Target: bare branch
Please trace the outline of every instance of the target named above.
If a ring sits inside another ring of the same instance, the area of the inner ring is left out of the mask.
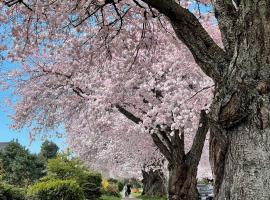
[[[7,1],[3,2],[9,7],[13,7],[11,6],[15,5],[19,3],[23,4],[26,8],[32,11],[32,8],[28,5],[22,0],[9,0],[11,1]]]
[[[204,145],[205,140],[209,127],[208,118],[206,113],[203,109],[201,112],[199,124],[199,127],[197,131],[191,148],[188,154],[187,158],[187,162],[189,166],[198,166],[201,156]]]
[[[195,59],[197,63],[207,75],[214,79],[216,82],[220,82],[223,75],[225,71],[229,64],[229,56],[217,45],[206,31],[202,26],[198,19],[189,11],[181,6],[173,0],[142,0],[146,3],[156,9],[167,17],[168,17],[173,27],[178,38],[189,48]]]
[[[154,132],[153,134],[151,134],[153,140],[155,144],[159,149],[160,151],[171,164],[172,162],[172,155],[168,148],[164,144],[158,136],[158,134],[157,136]]]
[[[119,105],[116,105],[116,107],[120,113],[121,113],[125,116],[130,120],[137,124],[141,123],[142,121],[142,120],[134,115],[123,107]]]

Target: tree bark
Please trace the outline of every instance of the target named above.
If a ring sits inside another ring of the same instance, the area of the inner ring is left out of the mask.
[[[152,170],[152,169],[148,171],[142,170],[143,180],[142,180],[144,188],[143,189],[142,195],[151,196],[161,196],[159,197],[166,196],[167,194],[166,185],[166,179],[162,171],[160,170]]]
[[[169,168],[169,182],[168,186],[169,200],[197,200],[198,198],[198,193],[196,188],[197,182],[196,178],[197,174],[197,167],[195,170],[190,168],[191,167],[184,163],[175,163],[174,165],[170,165]]]
[[[171,156],[168,167],[169,171],[169,179],[168,188],[169,200],[198,200],[198,194],[196,186],[197,184],[197,170],[205,140],[208,129],[208,119],[206,113],[202,110],[200,121],[201,126],[198,129],[196,134],[191,148],[189,152],[185,155],[184,146],[184,132],[181,133],[181,137],[176,132],[172,141],[172,147],[171,152]]]
[[[270,85],[270,22],[269,0],[256,1],[248,0],[246,1],[240,1],[237,19],[235,22],[235,31],[234,52],[229,65],[227,71],[224,75],[223,82],[217,85],[214,102],[212,106],[211,117],[214,122],[214,127],[217,131],[211,141],[210,148],[214,151],[211,162],[214,163],[214,170],[216,181],[216,199],[221,200],[238,200],[247,199],[251,200],[255,199],[266,200],[270,200],[270,173],[269,169],[270,163],[270,103],[269,99]]]
[[[228,199],[240,200],[245,199],[254,200],[252,199],[269,200],[270,198],[270,191],[269,193],[270,185],[270,173],[269,169],[270,163],[270,142],[269,137],[270,129],[264,130],[260,130],[254,126],[249,123],[244,123],[228,133],[230,134],[228,138],[229,141],[228,150],[225,155],[224,176],[223,180],[216,198],[221,200]]]

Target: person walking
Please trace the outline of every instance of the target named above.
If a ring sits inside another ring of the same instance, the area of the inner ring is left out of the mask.
[[[126,188],[125,197],[129,197],[130,193],[131,195],[131,190],[132,186],[130,182],[129,180],[129,182],[126,186]]]

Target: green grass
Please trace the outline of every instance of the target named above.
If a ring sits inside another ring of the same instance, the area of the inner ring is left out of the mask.
[[[141,193],[132,193],[132,195],[131,193],[132,197],[137,198],[141,196]]]
[[[165,197],[153,197],[141,196],[136,197],[143,200],[167,200],[167,198]]]
[[[120,200],[122,199],[118,197],[110,196],[102,195],[100,198],[100,200]]]

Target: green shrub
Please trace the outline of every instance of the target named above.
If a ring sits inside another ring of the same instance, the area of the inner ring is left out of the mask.
[[[86,199],[90,200],[94,200],[99,199],[97,198],[101,196],[101,191],[100,191],[102,179],[101,174],[89,173],[85,173],[84,177],[83,177],[79,180],[76,181],[80,184],[80,185],[82,188]]]
[[[119,197],[121,196],[119,191],[118,189],[118,185],[116,184],[111,184],[113,183],[109,184],[107,188],[103,188],[102,190],[102,194],[110,196]]]
[[[112,196],[102,195],[99,200],[121,200],[121,198],[120,197],[116,197]]]
[[[76,181],[80,186],[83,190],[84,194],[85,197],[90,200],[95,200],[102,195],[100,191],[102,179],[101,174],[88,172],[88,170],[83,164],[80,160],[74,158],[70,159],[69,157],[64,154],[60,154],[54,159],[49,159],[48,162],[47,166],[48,176],[42,178],[43,182],[44,181],[52,179],[72,179]]]
[[[136,197],[143,200],[167,200],[167,198],[165,197],[157,197],[151,196],[153,197],[147,196],[138,196],[140,197]]]
[[[0,183],[0,199],[3,200],[26,200],[25,194],[23,189],[18,188],[14,186],[3,183]]]
[[[59,180],[55,179],[54,181],[53,179],[45,182],[41,182],[37,183],[28,189],[27,195],[32,199],[37,200],[51,200],[56,199],[56,200],[60,199],[69,200],[84,200],[84,196],[83,191],[76,181],[74,180]]]
[[[118,184],[118,191],[121,192],[124,188],[124,184],[123,183],[119,181]]]
[[[110,183],[118,183],[118,180],[113,178],[109,178],[108,181]]]

